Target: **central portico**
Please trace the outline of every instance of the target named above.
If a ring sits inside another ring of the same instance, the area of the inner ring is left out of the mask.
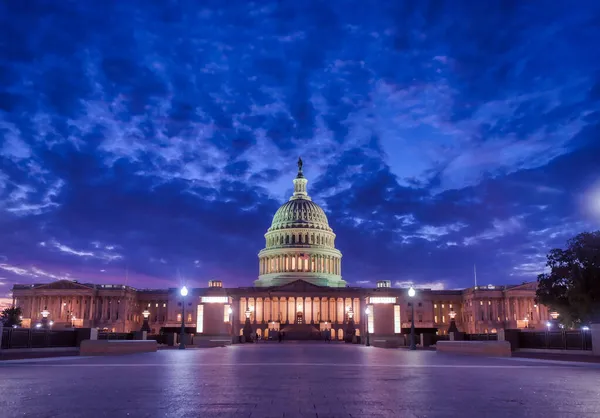
[[[346,282],[342,280],[341,271],[341,252],[335,248],[335,234],[328,224],[328,220],[322,208],[312,201],[307,192],[307,185],[308,181],[303,174],[303,162],[299,159],[297,177],[293,180],[294,186],[294,192],[288,201],[278,209],[274,216],[271,226],[265,235],[266,246],[259,254],[259,278],[253,283],[258,287],[280,286],[300,280],[319,286],[334,287],[346,287]]]

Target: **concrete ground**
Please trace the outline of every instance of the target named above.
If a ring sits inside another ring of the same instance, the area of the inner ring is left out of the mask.
[[[600,365],[514,358],[504,359],[462,356],[425,351],[390,350],[343,344],[290,344],[253,344],[209,349],[163,350],[153,353],[111,357],[72,357],[0,362],[0,414],[3,418],[22,417],[207,417],[553,417],[600,417]]]

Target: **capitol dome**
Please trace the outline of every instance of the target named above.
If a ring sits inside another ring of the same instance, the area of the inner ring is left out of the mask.
[[[294,181],[294,192],[290,199],[278,209],[273,218],[272,224],[265,235],[266,246],[259,254],[259,276],[254,285],[260,287],[281,285],[300,279],[316,285],[334,287],[342,287],[346,285],[341,276],[341,252],[335,248],[335,234],[329,225],[327,217],[322,208],[311,200],[307,193],[306,185],[308,181],[304,176],[302,170],[302,159],[298,160],[298,173]]]

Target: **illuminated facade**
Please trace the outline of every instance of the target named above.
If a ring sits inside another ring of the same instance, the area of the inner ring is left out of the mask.
[[[309,198],[300,160],[292,197],[277,211],[265,236],[266,246],[259,254],[259,275],[253,287],[224,288],[219,280],[211,280],[206,288],[190,289],[184,305],[177,289],[143,290],[121,285],[96,285],[64,280],[38,285],[14,285],[13,290],[13,305],[23,308],[23,326],[34,326],[40,323],[42,310],[47,310],[54,327],[93,327],[119,332],[139,331],[143,323],[142,311],[150,312],[148,323],[153,333],[177,331],[181,325],[183,307],[187,331],[205,337],[242,335],[244,325],[263,338],[276,331],[284,331],[289,338],[322,338],[326,333],[334,339],[341,339],[351,330],[353,335],[362,336],[366,331],[366,323],[373,338],[398,338],[410,330],[412,308],[410,304],[414,303],[414,322],[418,333],[446,333],[454,316],[459,331],[471,333],[490,333],[509,328],[544,328],[550,316],[546,307],[535,303],[535,282],[521,285],[475,287],[462,290],[442,290],[418,289],[414,298],[409,297],[406,289],[391,288],[389,281],[379,281],[376,288],[348,287],[341,275],[341,253],[335,247],[335,235],[323,210]]]
[[[294,192],[288,201],[278,209],[273,218],[272,224],[265,235],[266,246],[259,254],[259,276],[254,285],[258,287],[264,287],[275,286],[293,282],[299,279],[317,285],[331,287],[345,287],[346,285],[341,276],[341,252],[335,248],[335,235],[322,208],[313,202],[307,192],[307,185],[308,181],[304,176],[302,170],[302,161],[298,160],[298,176],[293,180],[294,186]]]

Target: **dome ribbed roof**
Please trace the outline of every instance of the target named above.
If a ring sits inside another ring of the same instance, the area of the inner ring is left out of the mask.
[[[275,214],[271,226],[271,230],[289,227],[297,227],[303,224],[326,230],[330,229],[326,215],[322,208],[310,200],[306,199],[298,198],[287,202],[280,207]]]

